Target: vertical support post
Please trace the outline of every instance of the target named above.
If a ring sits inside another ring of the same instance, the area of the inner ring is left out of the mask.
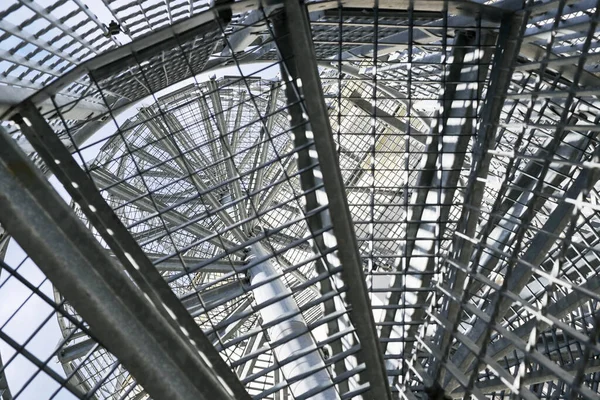
[[[270,262],[269,255],[259,242],[250,246],[249,260],[261,260],[248,271],[254,298],[258,306],[269,302],[276,298],[289,295],[260,309],[263,324],[274,324],[267,329],[270,343],[285,342],[275,345],[273,350],[278,362],[282,363],[281,370],[286,380],[292,380],[299,376],[307,375],[291,383],[290,389],[295,398],[311,393],[315,393],[309,398],[317,400],[328,400],[339,399],[322,358],[310,333],[290,290],[278,276],[278,272]],[[291,361],[286,360],[310,349],[312,351]],[[275,321],[287,315],[291,315],[280,322]],[[321,388],[326,388],[318,393],[315,392]]]

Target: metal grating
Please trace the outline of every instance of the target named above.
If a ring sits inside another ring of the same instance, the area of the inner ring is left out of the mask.
[[[295,1],[260,5],[250,1],[208,6],[191,2],[103,2],[123,27],[125,43],[78,66],[88,55],[52,76],[70,71],[18,106],[27,91],[0,111],[17,125],[5,125],[46,178],[55,175],[80,224],[62,222],[55,213],[59,198],[43,203],[53,190],[15,170],[11,150],[3,154],[5,183],[27,181],[23,195],[38,199],[29,214],[0,212],[5,251],[11,234],[56,286],[53,293],[19,271],[25,271],[7,255],[0,288],[19,282],[51,308],[46,321],[58,320],[59,345],[41,355],[29,352],[31,335],[10,329],[34,300],[18,300],[0,330],[3,342],[0,388],[3,398],[185,398],[203,393],[194,368],[222,398],[443,398],[597,398],[600,372],[598,345],[597,166],[598,10],[596,1],[414,1],[393,4],[307,2],[309,13]],[[134,336],[118,326],[103,327],[78,294],[41,262],[54,244],[58,250],[48,265],[59,266],[70,248],[58,247],[62,236],[39,237],[31,229],[33,210],[50,214],[65,233],[85,235],[85,263],[107,281],[117,279],[131,289],[123,298],[123,316],[144,294],[155,307],[146,311],[163,330],[146,330],[174,342],[154,350],[173,363],[171,386],[149,378],[154,371],[126,348]],[[23,356],[34,364],[12,390],[10,372]],[[17,192],[4,190],[5,210],[18,210]],[[26,2],[8,9],[5,14],[37,8]],[[124,334],[122,343],[111,339],[109,328]],[[47,366],[57,356],[63,371]]]

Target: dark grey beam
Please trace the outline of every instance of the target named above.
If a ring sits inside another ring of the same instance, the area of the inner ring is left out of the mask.
[[[126,202],[131,202],[131,205],[139,208],[139,209],[153,214],[158,212],[162,209],[168,209],[167,205],[156,200],[152,200],[137,188],[126,182],[124,182],[114,185],[121,180],[104,169],[95,169],[90,172],[93,178],[100,188],[107,188],[106,191],[116,197]],[[180,228],[195,235],[200,238],[211,237],[208,241],[219,247],[233,248],[238,244],[228,239],[222,237],[196,223]],[[170,210],[159,214],[164,220],[174,227],[189,224],[190,217],[182,214],[174,210]],[[155,204],[160,209],[156,209]]]
[[[149,286],[146,281],[139,281],[137,287],[119,268],[114,267],[108,256],[97,240],[7,134],[0,132],[0,185],[3,189],[0,195],[0,220],[18,243],[90,326],[95,335],[128,369],[153,397],[175,399],[234,399],[235,381],[216,375],[225,372],[216,363],[228,368],[201,331],[194,346],[175,326],[164,308],[180,304],[157,272],[158,278],[162,283],[162,289]],[[41,129],[54,140],[59,141],[54,133],[37,112],[34,106],[24,116],[28,121],[21,126],[34,141],[33,129]],[[91,181],[84,183],[77,178],[67,183],[80,182],[82,187],[93,187]],[[203,352],[213,364],[212,368],[199,356],[199,351]],[[239,393],[244,398],[249,398],[243,387]],[[64,159],[58,154],[51,161]],[[63,145],[63,154],[70,154]],[[61,168],[69,168],[66,161]],[[65,175],[55,173],[59,179]],[[173,311],[179,320],[180,313]],[[139,275],[133,267],[132,274]],[[80,169],[80,176],[86,176]],[[71,157],[72,165],[77,165]],[[199,329],[188,315],[193,325]]]
[[[344,266],[342,274],[345,283],[348,287],[347,300],[351,307],[350,317],[361,345],[360,356],[366,364],[366,371],[361,375],[370,385],[370,396],[379,399],[392,399],[383,358],[379,344],[367,289],[351,218],[330,125],[319,76],[307,11],[297,0],[284,1],[285,17],[276,29],[278,43],[286,68],[282,73],[286,80],[286,93],[289,103],[293,104],[297,98],[296,89],[304,96],[308,122],[302,117],[291,122],[293,127],[306,122],[294,131],[296,146],[307,143],[307,130],[312,131],[322,179],[328,198],[328,211],[309,219],[309,225],[313,230],[328,225],[330,220],[337,243],[339,262]],[[321,178],[314,175],[311,169],[308,174],[301,174],[301,185],[306,190],[311,190]],[[321,202],[314,192],[306,196],[308,210],[320,206]],[[298,163],[313,164],[312,157],[307,150],[298,153]],[[325,250],[329,246],[320,237],[314,241]],[[301,90],[296,84],[299,79],[302,84]]]
[[[113,264],[109,256],[87,229],[82,225],[72,211],[41,176],[34,179],[36,172],[23,160],[12,161],[8,165],[22,165],[26,172],[23,177],[32,180],[29,187],[35,199],[22,199],[38,209],[34,215],[23,215],[7,209],[17,203],[23,206],[16,196],[8,196],[9,204],[1,209],[7,213],[11,221],[20,216],[26,219],[39,218],[41,222],[29,221],[17,221],[17,228],[22,230],[21,245],[36,263],[50,271],[43,271],[85,319],[99,331],[94,333],[105,347],[119,358],[149,392],[156,390],[152,397],[185,398],[191,393],[206,390],[208,380],[214,382],[215,390],[225,393],[224,398],[248,398],[248,394],[176,297],[161,275],[151,263],[98,191],[94,183],[76,162],[33,104],[25,102],[16,118],[23,133],[68,192],[72,199],[79,204],[86,217],[121,261],[129,277]],[[161,371],[170,362],[162,357],[175,357],[173,363],[188,359],[180,374],[178,365],[173,366],[176,376],[167,384]],[[181,387],[187,394],[177,395],[169,385],[185,378],[190,369],[199,368],[191,379],[190,393],[184,387],[190,385],[181,381]],[[198,371],[208,367],[204,359],[195,360],[201,350],[212,365],[205,381],[196,390]],[[12,144],[0,146],[4,159],[17,158],[23,156],[11,148]],[[180,349],[157,348],[156,345],[168,346],[169,342]],[[124,308],[129,302],[133,316]],[[49,255],[42,252],[44,246],[49,247]],[[179,336],[184,329],[188,332],[185,338]],[[58,250],[62,250],[68,254],[60,255]],[[47,233],[39,227],[47,226]],[[95,294],[90,288],[97,288]],[[144,291],[143,297],[138,290]],[[166,353],[161,356],[157,351]]]
[[[187,268],[207,262],[207,259],[188,256],[174,256],[165,260],[155,263],[160,259],[164,257],[164,255],[147,253],[148,258],[153,262],[158,271],[163,272],[181,272],[185,271],[184,264]],[[218,261],[214,261],[197,271],[195,272],[210,273],[227,273],[234,272],[234,267],[244,267],[244,261],[236,261],[220,260]],[[117,258],[113,254],[109,254],[114,258]],[[113,262],[119,263],[118,259]]]
[[[451,82],[462,82],[461,89],[458,84],[447,84],[440,102],[440,121],[432,127],[432,133],[428,141],[416,185],[419,189],[415,190],[410,204],[418,204],[410,207],[408,220],[412,221],[407,228],[406,262],[408,275],[395,275],[389,302],[390,306],[399,305],[402,296],[409,292],[414,294],[413,300],[407,297],[402,308],[391,308],[387,310],[381,332],[381,338],[401,339],[391,323],[400,321],[411,322],[402,334],[405,339],[416,338],[426,311],[420,307],[405,307],[409,305],[415,306],[425,303],[430,291],[424,289],[428,288],[436,268],[434,257],[437,253],[438,238],[442,236],[445,229],[445,222],[448,217],[471,137],[474,118],[477,114],[477,104],[472,103],[481,97],[482,86],[473,82],[482,82],[487,75],[487,67],[476,67],[475,60],[465,64],[465,59],[469,51],[468,46],[478,46],[478,40],[473,32],[459,31],[457,35],[452,53],[447,80]],[[383,347],[389,354],[402,354],[406,357],[411,357],[414,341],[395,341],[383,341]],[[495,34],[482,32],[481,43],[491,45],[495,42]],[[493,52],[489,50],[483,52],[479,61],[484,65],[488,64]],[[402,266],[400,260],[395,263],[396,270]],[[445,169],[438,174],[440,166]]]
[[[474,147],[474,156],[465,197],[465,201],[458,228],[467,238],[475,235],[485,190],[485,184],[489,171],[491,156],[488,152],[495,144],[499,120],[509,87],[515,59],[517,58],[520,46],[519,36],[523,20],[522,16],[513,16],[504,18],[501,24],[497,48],[490,74],[490,82],[484,103],[481,110],[481,121]],[[472,242],[456,237],[453,246],[453,252],[461,265],[468,265],[474,246]],[[461,314],[458,302],[450,301],[442,314],[455,325]],[[446,358],[453,331],[456,326],[442,328],[439,347]],[[456,275],[452,283],[452,289],[457,298],[461,298],[466,275],[463,271],[457,270]],[[442,360],[437,360],[437,368]]]

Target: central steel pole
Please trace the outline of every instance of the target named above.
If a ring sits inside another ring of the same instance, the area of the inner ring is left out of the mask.
[[[277,343],[289,336],[290,339],[274,347],[273,351],[277,360],[281,365],[282,374],[287,381],[294,381],[289,384],[290,390],[294,397],[298,398],[308,394],[311,399],[320,400],[335,400],[339,398],[326,367],[294,298],[291,291],[280,278],[278,272],[269,259],[269,255],[260,243],[254,243],[249,250],[248,261],[262,260],[248,270],[249,278],[256,304],[260,306],[277,298],[285,297],[260,309],[260,314],[264,325],[268,325],[288,314],[292,316],[267,328],[270,343]],[[287,360],[307,351],[309,352],[291,361]],[[318,393],[318,388],[326,388]]]

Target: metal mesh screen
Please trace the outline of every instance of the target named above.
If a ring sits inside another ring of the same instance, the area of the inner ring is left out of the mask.
[[[204,378],[223,398],[318,399],[367,398],[597,398],[600,368],[598,359],[597,151],[597,1],[414,1],[391,4],[348,2],[220,3],[213,5],[177,2],[104,5],[120,23],[122,44],[74,68],[19,105],[6,104],[6,129],[36,165],[19,171],[13,149],[3,152],[3,205],[17,211],[20,196],[38,201],[22,213],[0,212],[5,255],[0,290],[19,292],[1,314],[2,364],[0,391],[5,398],[77,398],[144,399],[167,393],[192,396]],[[129,348],[135,341],[134,328],[114,327],[125,338],[117,344],[89,310],[93,309],[49,267],[63,265],[69,250],[79,253],[104,282],[120,282],[114,293],[130,312],[138,302],[149,302],[147,332],[160,338],[156,358],[163,354],[173,363],[172,387],[181,375],[180,389],[158,387]],[[71,243],[66,247],[57,234],[38,235],[26,222],[40,224],[36,232],[47,232],[34,211],[50,215]],[[17,327],[30,310],[45,309],[36,313],[31,333]],[[43,202],[54,190],[42,181],[49,180],[64,198]],[[7,247],[10,233],[23,248]],[[43,337],[52,337],[57,344],[35,344]],[[61,214],[55,211],[65,200],[69,205]],[[193,378],[189,364],[203,371]],[[16,373],[21,358],[28,368]],[[45,246],[36,255],[33,242]],[[39,261],[53,254],[47,266]]]

